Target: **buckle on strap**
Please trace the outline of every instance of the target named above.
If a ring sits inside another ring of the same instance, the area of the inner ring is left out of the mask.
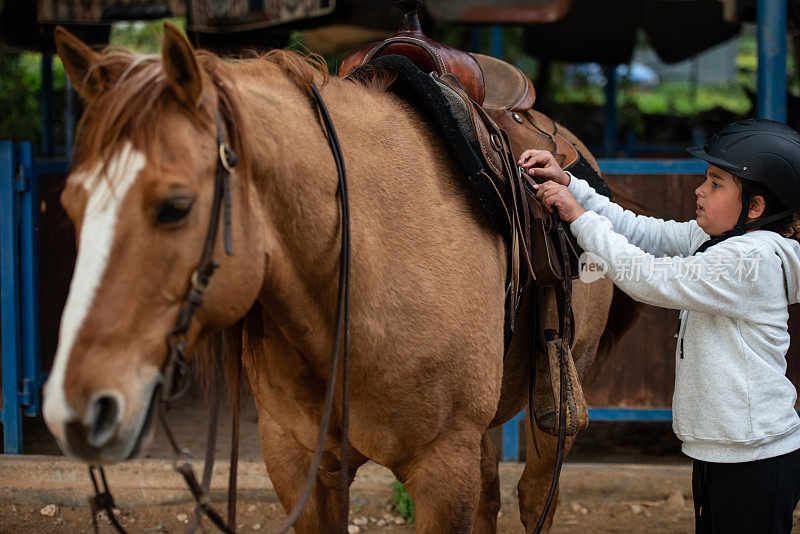
[[[208,277],[204,276],[201,277],[199,270],[195,270],[191,276],[191,285],[198,293],[203,294],[207,291],[210,285],[210,280]]]
[[[237,156],[224,142],[219,144],[219,158],[220,162],[223,167],[229,174],[233,172],[233,170],[237,163]]]

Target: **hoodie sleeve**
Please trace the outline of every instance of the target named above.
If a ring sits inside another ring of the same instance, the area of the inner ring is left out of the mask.
[[[690,256],[693,252],[693,244],[697,242],[698,233],[704,233],[694,220],[686,222],[667,221],[657,218],[639,215],[623,208],[597,192],[587,182],[568,173],[570,177],[570,182],[568,187],[582,207],[595,212],[610,220],[615,231],[628,239],[630,243],[655,256]]]
[[[680,310],[698,311],[737,318],[745,315],[750,301],[751,288],[758,277],[759,252],[751,247],[744,249],[734,241],[730,243],[723,242],[705,252],[687,257],[659,257],[645,252],[629,242],[624,236],[614,232],[611,221],[593,211],[588,211],[570,224],[570,229],[584,250],[595,254],[604,261],[607,268],[605,276],[635,300],[656,306]]]

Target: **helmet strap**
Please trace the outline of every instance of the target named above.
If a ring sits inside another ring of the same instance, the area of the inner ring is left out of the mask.
[[[747,215],[749,213],[750,193],[750,184],[748,180],[742,179],[742,209],[734,228],[710,239],[702,243],[699,247],[692,255],[701,253],[713,246],[731,237],[743,235],[747,229],[746,225]]]
[[[736,224],[728,237],[733,236],[743,235],[748,229],[746,224],[747,216],[749,212],[750,198],[750,181],[745,179],[741,179],[742,189],[742,208]]]
[[[794,213],[788,209],[767,217],[761,218],[745,226],[746,231],[762,227],[770,223],[786,217]]]

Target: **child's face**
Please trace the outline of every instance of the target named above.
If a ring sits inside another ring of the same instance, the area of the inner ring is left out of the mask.
[[[706,233],[712,236],[720,235],[734,227],[741,211],[741,184],[735,180],[732,174],[714,165],[709,165],[706,174],[706,179],[695,191],[697,198],[697,223]]]

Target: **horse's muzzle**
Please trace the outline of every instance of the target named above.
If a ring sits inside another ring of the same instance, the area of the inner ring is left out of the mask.
[[[59,439],[59,445],[66,454],[77,457],[89,463],[108,464],[127,460],[137,455],[141,450],[144,443],[151,435],[150,429],[160,389],[160,380],[155,380],[147,389],[147,400],[141,403],[141,408],[125,420],[125,400],[119,393],[106,391],[96,394],[90,402],[83,418],[70,420],[64,424],[63,442]]]

